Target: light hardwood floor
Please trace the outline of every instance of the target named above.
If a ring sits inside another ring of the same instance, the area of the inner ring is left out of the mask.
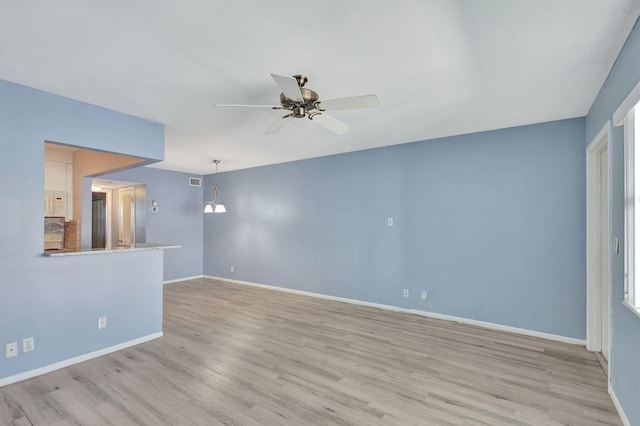
[[[270,290],[201,279],[165,285],[163,338],[0,389],[0,424],[29,425],[163,425],[505,425],[621,425],[607,391],[606,379],[595,357],[582,347],[505,333],[445,321]]]

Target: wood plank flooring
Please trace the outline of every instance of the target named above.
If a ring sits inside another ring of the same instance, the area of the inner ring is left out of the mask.
[[[417,425],[621,425],[607,391],[606,378],[594,355],[581,347],[411,315],[259,288],[200,279],[165,285],[163,338],[0,389],[0,425]]]

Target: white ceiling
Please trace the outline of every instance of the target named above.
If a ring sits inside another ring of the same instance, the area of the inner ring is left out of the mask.
[[[640,12],[640,0],[439,0],[326,0],[317,2],[185,0],[32,0],[28,1],[3,1],[0,7],[0,78],[166,124],[166,159],[156,167],[207,175],[215,170],[211,160],[221,158],[220,171],[238,169],[428,139],[586,115]],[[340,137],[307,120],[296,120],[275,136],[261,135],[283,112],[266,109],[214,108],[217,103],[277,104],[279,92],[269,73],[308,75],[307,87],[319,93],[321,99],[376,93],[382,98],[382,109],[332,112],[333,116],[348,123],[353,129]]]

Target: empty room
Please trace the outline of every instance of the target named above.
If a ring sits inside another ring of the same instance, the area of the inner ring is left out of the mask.
[[[38,0],[0,4],[0,206],[4,207],[0,262],[0,425],[640,425],[640,274],[640,248],[635,250],[636,227],[640,152],[640,0],[544,0],[531,2],[451,0],[281,2]]]

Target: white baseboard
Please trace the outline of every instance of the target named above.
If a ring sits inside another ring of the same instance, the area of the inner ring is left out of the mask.
[[[622,422],[624,426],[631,426],[630,422],[626,416],[618,399],[615,393],[611,387],[610,383],[609,382],[608,392],[620,417]]]
[[[159,338],[163,336],[163,332],[161,331],[109,347],[68,359],[43,367],[38,368],[11,376],[0,379],[0,387],[12,384],[67,367],[76,364],[95,358],[114,352],[152,340]]]
[[[205,276],[201,275],[197,275],[195,276],[187,277],[176,279],[171,280],[163,281],[163,285],[172,283],[186,281],[194,279],[202,278]]]
[[[390,311],[400,312],[424,316],[426,317],[482,327],[484,328],[535,337],[577,345],[586,346],[586,340],[573,338],[547,333],[493,323],[453,316],[414,309],[403,308],[394,306],[334,296],[262,284],[219,277],[204,275],[203,278],[224,281],[243,285],[247,285],[315,297],[365,306],[374,307]]]

